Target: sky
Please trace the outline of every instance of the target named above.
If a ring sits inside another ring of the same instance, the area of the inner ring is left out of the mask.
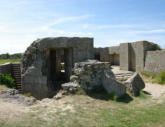
[[[106,47],[119,45],[120,43],[137,41],[146,40],[159,44],[163,48],[165,48],[165,0],[0,0],[0,53],[15,53],[24,52],[29,45],[35,40],[39,38],[50,37],[68,36],[69,37],[94,37],[94,47]]]

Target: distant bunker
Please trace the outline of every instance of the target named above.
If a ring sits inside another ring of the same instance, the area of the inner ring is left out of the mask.
[[[75,62],[79,62],[84,61],[88,59],[93,59],[94,57],[93,48],[94,50],[93,43],[93,38],[76,38],[78,37],[70,38],[64,37],[60,37],[58,38],[49,38],[39,39],[33,42],[30,47],[28,47],[23,56],[21,62],[22,85],[22,90],[23,88],[24,93],[31,93],[31,94],[39,99],[47,97],[53,97],[56,92],[60,89],[62,83],[69,82],[70,77],[72,74],[72,69],[74,65]]]

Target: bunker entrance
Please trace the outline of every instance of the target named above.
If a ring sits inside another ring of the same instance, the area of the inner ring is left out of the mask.
[[[99,61],[100,61],[100,54],[95,54],[94,58]]]
[[[111,65],[115,65],[119,66],[120,64],[120,55],[118,54],[112,54],[109,56],[110,58]]]
[[[61,88],[61,84],[64,83],[69,82],[70,77],[72,73],[73,58],[72,57],[72,48],[61,48],[59,49],[51,49],[49,53],[49,79],[48,77],[49,81],[47,82],[51,83],[51,87],[52,85],[54,89],[57,90]]]

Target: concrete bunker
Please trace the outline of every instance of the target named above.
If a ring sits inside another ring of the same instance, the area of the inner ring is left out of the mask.
[[[60,37],[56,38],[49,38],[39,39],[35,41],[30,45],[25,52],[22,57],[21,64],[22,84],[22,88],[24,93],[30,93],[35,97],[39,99],[41,99],[47,97],[52,97],[57,93],[60,88],[62,83],[70,82],[69,81],[70,77],[72,74],[72,69],[75,62],[79,62],[84,61],[88,59],[94,59],[93,46],[93,38],[81,38],[75,37],[71,38],[65,37]]]

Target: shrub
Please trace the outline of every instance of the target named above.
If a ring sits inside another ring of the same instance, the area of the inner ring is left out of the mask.
[[[2,74],[0,72],[0,85],[5,85],[10,88],[14,88],[15,87],[14,83],[14,79],[10,76],[12,75],[8,75]]]
[[[163,49],[159,46],[161,45],[156,45],[156,50],[161,50]]]
[[[162,73],[159,73],[156,77],[157,82],[160,84],[165,84],[165,72],[160,72]]]
[[[157,76],[156,75],[150,72],[141,72],[142,76],[148,77],[153,79]]]

